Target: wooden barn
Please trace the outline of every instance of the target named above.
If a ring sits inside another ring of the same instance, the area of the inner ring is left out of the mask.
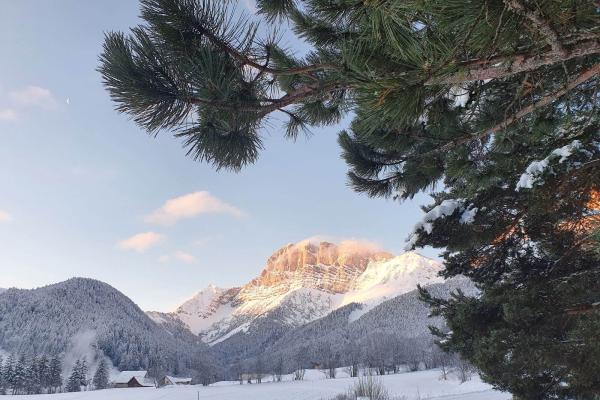
[[[153,379],[148,377],[147,371],[123,371],[113,380],[113,387],[118,388],[150,387],[154,387],[155,383]]]
[[[160,380],[160,384],[161,386],[172,385],[190,385],[192,381],[192,378],[182,377],[174,377],[166,375]]]

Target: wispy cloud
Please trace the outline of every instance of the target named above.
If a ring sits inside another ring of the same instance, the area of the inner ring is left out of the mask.
[[[154,232],[146,232],[142,233],[139,233],[119,242],[117,245],[120,248],[124,250],[133,250],[139,252],[143,252],[152,247],[162,242],[166,238],[162,235]]]
[[[237,217],[241,217],[245,215],[241,210],[213,196],[208,191],[199,191],[171,199],[164,203],[164,205],[145,217],[146,222],[164,225],[172,225],[182,219],[191,218],[203,214],[214,214],[218,213],[231,215]]]
[[[55,109],[58,107],[58,103],[49,89],[31,85],[20,90],[16,90],[9,93],[9,98],[12,103],[18,106],[25,107],[39,107],[45,109]]]
[[[164,263],[169,262],[173,260],[178,261],[189,264],[192,264],[197,262],[197,258],[194,256],[190,254],[183,251],[177,251],[170,255],[164,255],[159,258],[160,263]]]
[[[32,109],[41,109],[46,111],[59,109],[59,104],[55,97],[49,89],[34,85],[30,85],[20,89],[13,90],[4,95],[0,96],[0,122],[13,122],[21,119],[20,117],[28,112]]]
[[[8,222],[12,221],[12,215],[7,212],[0,210],[0,222]]]
[[[4,109],[0,109],[0,121],[13,121],[17,120],[17,113],[14,109],[10,108],[6,108]]]
[[[327,235],[315,235],[302,240],[297,245],[302,245],[308,243],[316,245],[323,241],[337,244],[341,252],[383,252],[385,251],[384,247],[378,243],[370,240],[359,238],[338,237]]]

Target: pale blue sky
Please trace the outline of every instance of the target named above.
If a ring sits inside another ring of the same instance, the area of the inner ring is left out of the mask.
[[[315,137],[295,143],[283,139],[276,124],[264,132],[266,148],[258,162],[239,173],[219,172],[185,157],[180,142],[166,133],[151,139],[123,115],[116,114],[95,70],[105,30],[124,30],[137,23],[138,5],[136,0],[81,1],[0,0],[2,11],[0,15],[0,187],[0,287],[35,287],[77,276],[99,278],[124,292],[144,309],[168,311],[209,283],[225,286],[241,285],[259,273],[269,255],[282,245],[316,235],[340,239],[363,239],[372,241],[393,252],[400,253],[410,229],[421,216],[418,205],[428,200],[424,197],[402,204],[357,194],[346,186],[346,169],[336,142],[337,132],[347,124],[315,131]],[[167,211],[157,211],[167,200],[198,192],[210,192],[186,198]],[[123,244],[128,237],[152,231],[153,234]],[[196,215],[208,201],[216,211]],[[230,206],[223,209],[218,200]]]

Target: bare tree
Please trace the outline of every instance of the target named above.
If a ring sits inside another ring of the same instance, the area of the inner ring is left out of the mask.
[[[279,382],[283,381],[282,380],[284,366],[283,368],[283,357],[279,356],[275,362],[273,368],[273,380]]]
[[[256,381],[258,384],[262,383],[262,379],[264,372],[264,364],[262,356],[260,353],[256,359],[255,367]]]
[[[238,380],[240,384],[243,384],[244,380],[244,373],[243,369],[242,364],[241,362],[237,362],[232,365],[231,370],[232,375]]]
[[[330,344],[326,343],[319,347],[319,354],[321,357],[321,367],[327,377],[331,379],[335,379],[336,375],[336,369],[339,365],[339,353],[333,350]]]
[[[450,370],[450,368],[453,363],[453,356],[449,353],[443,350],[439,346],[434,346],[432,353],[432,365],[435,369],[435,367],[440,368],[441,374],[441,380],[447,380]]]
[[[352,377],[357,377],[359,372],[360,355],[359,348],[357,344],[354,340],[349,340],[346,344],[344,348],[344,352],[345,362],[348,366],[348,375]]]
[[[461,357],[456,357],[456,363],[455,370],[459,379],[461,383],[471,380],[472,377],[475,372],[475,369],[473,365]]]
[[[308,348],[302,345],[298,350],[294,358],[295,365],[294,376],[294,380],[303,380],[304,378],[305,370],[307,362],[306,358],[308,353]]]

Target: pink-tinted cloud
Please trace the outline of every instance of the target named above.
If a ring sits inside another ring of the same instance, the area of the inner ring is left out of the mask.
[[[231,215],[235,217],[240,217],[245,216],[243,212],[237,208],[213,196],[208,191],[200,191],[174,198],[169,200],[161,207],[145,217],[146,222],[164,225],[172,225],[182,219],[191,218],[203,214],[216,214],[218,213]]]
[[[14,109],[10,108],[6,108],[4,109],[0,109],[0,121],[13,121],[17,120],[17,113]]]
[[[118,247],[124,250],[131,250],[139,252],[144,252],[150,248],[155,246],[162,242],[166,238],[162,235],[154,232],[146,232],[142,233],[139,233],[119,242]]]
[[[16,90],[9,93],[9,98],[13,104],[23,107],[38,107],[46,109],[55,109],[58,107],[58,103],[54,97],[50,90],[37,86],[31,85],[20,90]]]

